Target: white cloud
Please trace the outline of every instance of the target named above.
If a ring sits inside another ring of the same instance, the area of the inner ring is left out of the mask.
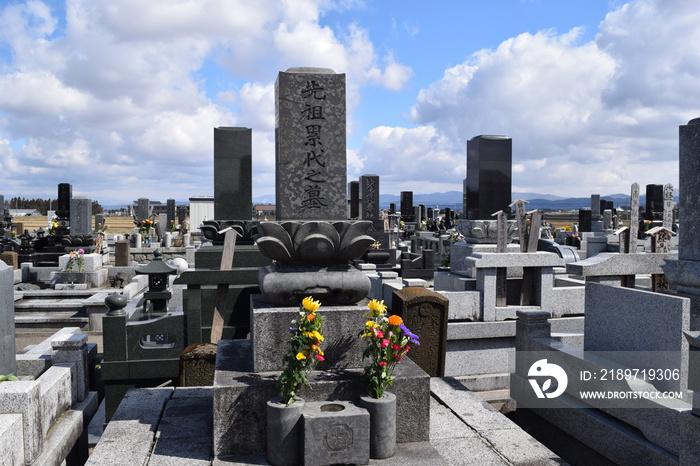
[[[411,119],[419,127],[410,137],[406,134],[384,147],[390,160],[405,160],[404,164],[391,164],[391,178],[402,177],[408,185],[442,180],[452,187],[461,181],[460,169],[465,167],[465,141],[478,134],[502,134],[513,138],[514,190],[584,195],[594,192],[626,192],[632,183],[677,183],[677,126],[696,116],[700,97],[693,89],[700,77],[700,51],[694,46],[700,39],[700,12],[692,1],[637,0],[607,15],[594,42],[580,43],[581,32],[577,27],[563,34],[550,30],[533,34],[525,33],[504,41],[495,50],[481,50],[471,55],[465,62],[447,69],[442,79],[421,90],[411,111]],[[405,128],[382,128],[370,132],[360,154],[367,165],[372,157],[378,157],[377,145],[387,134],[408,132]],[[436,152],[446,154],[434,163],[439,169],[428,170],[420,161]]]
[[[65,10],[47,2],[29,0],[0,7],[0,132],[0,140],[9,142],[0,153],[0,164],[6,177],[5,184],[36,193],[36,184],[52,194],[58,182],[73,182],[75,191],[109,192],[114,196],[182,197],[213,192],[213,126],[244,126],[253,128],[255,187],[270,192],[274,178],[274,82],[277,72],[292,66],[326,66],[341,72],[354,71],[348,79],[349,110],[359,101],[361,87],[372,84],[391,89],[402,88],[411,70],[391,56],[379,59],[367,31],[356,25],[321,26],[320,19],[327,11],[362,7],[361,2],[321,0],[208,0],[175,2],[168,0],[95,2],[91,0],[66,0]],[[220,76],[207,83],[202,67],[217,68]],[[94,175],[96,166],[109,177],[109,183]],[[31,181],[22,178],[32,172]]]

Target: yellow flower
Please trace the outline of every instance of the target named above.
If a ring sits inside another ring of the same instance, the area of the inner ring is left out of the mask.
[[[368,307],[372,313],[367,313],[374,317],[382,316],[386,314],[387,308],[383,300],[379,301],[374,299],[368,303]]]
[[[302,360],[306,359],[306,357],[302,352],[298,352],[300,353],[297,353],[296,358],[298,360]]]
[[[314,330],[310,332],[304,332],[304,335],[311,339],[316,341],[316,342],[320,343],[324,341],[324,337],[316,330]]]
[[[308,312],[315,313],[317,309],[321,306],[321,302],[313,299],[310,295],[309,297],[304,298],[302,302],[302,305]]]
[[[372,320],[368,320],[365,325],[367,331],[374,327],[378,327],[380,325],[376,323],[376,322]]]
[[[322,356],[324,355],[324,352],[316,345],[312,345],[312,350],[316,352]]]

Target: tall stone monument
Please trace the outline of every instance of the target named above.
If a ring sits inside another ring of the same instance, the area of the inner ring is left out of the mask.
[[[15,373],[15,325],[13,291],[13,268],[0,261],[0,374]]]
[[[91,224],[92,212],[92,200],[83,196],[76,196],[70,200],[70,229],[71,235],[90,235],[92,232]]]
[[[173,224],[177,224],[176,220],[176,203],[175,199],[167,199],[166,203],[167,223],[168,228]]]
[[[141,222],[146,219],[150,218],[151,211],[150,200],[147,198],[139,198],[137,202],[137,211],[136,213],[138,222]]]
[[[482,220],[491,219],[493,213],[500,211],[510,213],[512,173],[512,139],[505,136],[487,135],[479,135],[467,141],[467,163],[466,204],[465,209],[467,220]]]
[[[57,236],[68,235],[70,228],[70,213],[72,194],[72,185],[68,183],[60,183],[58,186],[58,191],[57,208],[56,213],[58,226],[57,229]]]
[[[384,228],[383,220],[380,219],[379,200],[379,176],[375,175],[362,175],[360,178],[360,185],[362,201],[362,214],[361,219],[372,221],[374,231],[383,232]]]
[[[297,306],[304,297],[311,295],[325,304],[353,304],[366,297],[371,287],[367,276],[350,265],[349,261],[359,258],[375,240],[367,233],[373,222],[365,221],[347,221],[347,201],[345,123],[345,75],[321,68],[293,68],[279,74],[276,84],[276,174],[277,222],[260,222],[256,243],[262,254],[273,260],[272,265],[262,268],[258,277],[261,292],[268,302],[280,305]]]
[[[252,220],[252,132],[251,128],[235,127],[219,127],[214,129],[214,217],[218,220]]]
[[[336,74],[333,70],[322,68],[291,68],[284,72],[280,72],[275,85],[276,117],[276,220],[346,220],[347,211],[345,74]]]
[[[400,202],[401,216],[401,220],[405,222],[410,222],[417,221],[415,218],[413,204],[413,191],[402,191],[400,194]]]
[[[349,184],[349,195],[350,199],[349,218],[352,219],[356,219],[360,218],[360,208],[359,210],[360,203],[360,185],[359,181],[351,181]]]

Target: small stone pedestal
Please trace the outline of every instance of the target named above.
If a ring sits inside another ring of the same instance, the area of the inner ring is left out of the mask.
[[[303,427],[304,465],[309,466],[335,464],[368,464],[370,456],[370,416],[367,410],[358,407],[347,401],[309,402],[304,406],[302,415]]]

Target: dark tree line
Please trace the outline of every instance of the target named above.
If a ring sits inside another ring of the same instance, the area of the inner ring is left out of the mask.
[[[29,199],[14,197],[11,199],[6,201],[6,208],[11,209],[35,209],[43,215],[47,214],[49,210],[57,210],[58,204],[56,199]],[[100,214],[103,212],[103,208],[98,201],[92,200],[92,214]]]

